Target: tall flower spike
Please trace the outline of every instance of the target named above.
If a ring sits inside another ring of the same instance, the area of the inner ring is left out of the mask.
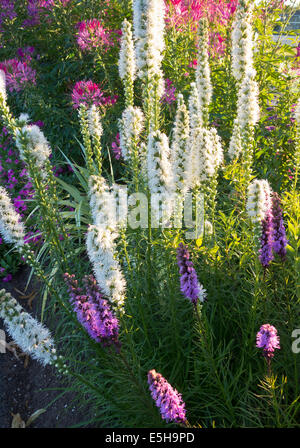
[[[115,230],[117,225],[116,218],[116,204],[114,200],[114,196],[109,187],[105,179],[101,176],[91,175],[89,178],[89,185],[90,207],[93,220],[94,224],[98,226],[106,227],[112,230]]]
[[[300,129],[300,100],[299,98],[295,108],[295,119],[298,126]]]
[[[163,0],[133,0],[133,10],[134,34],[136,42],[136,54],[137,66],[139,70],[138,76],[143,79],[146,74],[145,70],[150,70],[148,76],[157,75],[161,76],[161,64],[163,57],[163,51],[165,47],[164,38],[164,32],[165,24],[164,20],[165,10],[165,5]]]
[[[188,143],[189,141],[189,116],[187,108],[184,102],[183,95],[178,93],[177,104],[177,109],[174,126],[173,133],[173,141],[171,149],[171,158],[172,166],[174,173],[174,178],[176,190],[183,193],[187,190],[188,186],[187,172],[186,171],[188,163],[189,151]]]
[[[207,124],[208,122],[208,109],[211,101],[212,95],[212,86],[211,82],[209,61],[208,46],[209,35],[208,34],[208,23],[207,19],[203,18],[199,21],[198,35],[199,37],[198,63],[197,65],[196,76],[196,80],[199,96],[200,111],[201,111],[203,122]]]
[[[143,129],[144,123],[144,117],[143,113],[140,108],[131,106],[125,109],[119,122],[120,146],[122,151],[122,155],[125,161],[133,162],[134,158],[138,156],[138,154],[134,154],[138,149],[137,147],[140,135]]]
[[[25,125],[20,131],[18,128],[16,135],[16,145],[20,152],[21,159],[26,162],[27,156],[24,150],[24,142],[29,155],[34,161],[38,169],[43,173],[45,164],[48,161],[51,154],[51,149],[49,144],[43,133],[40,128],[36,125]]]
[[[88,109],[87,114],[89,130],[89,131],[92,136],[96,136],[100,139],[103,133],[103,130],[101,122],[100,115],[95,105],[93,105]]]
[[[14,244],[17,246],[24,246],[25,228],[20,216],[16,211],[9,197],[7,192],[4,188],[0,186],[0,231],[5,241],[10,244]]]
[[[185,297],[189,299],[195,306],[198,301],[204,302],[206,298],[206,291],[200,283],[199,283],[196,272],[194,268],[193,263],[190,259],[190,255],[187,246],[185,246],[181,243],[177,249],[177,262],[179,267],[180,279],[181,290]]]
[[[180,424],[186,425],[187,422],[186,417],[185,403],[182,400],[182,396],[174,389],[172,387],[162,375],[158,373],[153,369],[148,372],[148,382],[151,395],[156,405],[160,410],[161,415],[163,420],[166,420],[166,422],[174,422]]]
[[[253,42],[252,17],[253,2],[249,0],[239,0],[233,24],[232,35],[232,71],[233,75],[238,82],[240,82],[246,72],[251,72],[253,78],[255,75],[254,65],[253,60],[253,50],[254,46]]]
[[[87,112],[87,121],[90,135],[92,140],[93,146],[93,150],[95,157],[95,161],[97,166],[98,174],[100,175],[102,171],[102,157],[101,138],[103,131],[100,116],[98,108],[93,104]],[[88,136],[84,136],[85,141],[88,141]],[[82,123],[82,131],[84,127]]]
[[[204,186],[204,183],[210,182],[211,179],[216,175],[217,171],[223,160],[223,152],[221,140],[215,129],[198,128],[194,134],[192,152],[193,156],[192,161],[192,186],[197,188]]]
[[[201,113],[199,97],[198,91],[196,83],[192,82],[191,85],[189,101],[189,107],[190,127],[192,132],[195,129],[203,126],[203,118]]]
[[[270,210],[268,210],[265,217],[262,221],[261,226],[262,230],[261,231],[261,247],[259,251],[260,255],[259,254],[259,259],[263,267],[267,268],[272,260],[274,259],[273,250],[273,219],[272,214]]]
[[[169,221],[173,212],[174,200],[174,181],[170,159],[170,150],[168,138],[167,136],[159,131],[155,131],[150,134],[148,139],[147,162],[148,182],[148,186],[153,199],[159,196],[162,207],[162,221],[163,225]],[[160,216],[160,204],[156,201],[152,201],[152,210],[155,212],[156,216]]]
[[[164,93],[164,88],[163,73],[161,67],[163,56],[163,51],[165,47],[164,36],[165,21],[164,23],[165,7],[164,0],[133,0],[133,14],[135,42],[136,60],[138,70],[137,75],[144,83],[143,93],[144,111],[147,122],[147,129],[158,129],[159,125],[159,113],[160,99]]]
[[[248,126],[255,126],[259,120],[260,116],[259,102],[259,90],[258,85],[251,73],[246,73],[241,85],[239,92],[239,96],[237,106],[237,114],[240,125],[242,129]]]
[[[132,32],[131,24],[125,19],[123,22],[122,29],[121,45],[119,57],[119,75],[123,82],[125,91],[126,106],[133,105],[133,83],[135,78],[136,72],[136,65]]]
[[[98,226],[90,226],[87,235],[87,252],[92,263],[94,272],[99,286],[104,295],[108,298],[115,310],[121,313],[124,313],[124,308],[126,285],[120,266],[116,258],[114,241],[117,236],[117,234],[107,228]]]
[[[272,198],[272,214],[273,236],[273,248],[274,252],[278,254],[283,260],[286,258],[286,254],[287,252],[286,248],[288,241],[286,235],[285,226],[284,226],[282,210],[280,205],[281,203],[278,193],[273,193]]]
[[[263,349],[263,355],[268,359],[274,358],[274,353],[275,349],[280,349],[280,340],[275,327],[269,324],[265,324],[260,327],[258,334],[257,332],[256,341],[256,347]]]
[[[83,281],[85,285],[85,295],[82,289],[78,287],[78,283],[74,275],[70,275],[67,273],[63,275],[68,288],[71,302],[77,315],[78,320],[86,330],[90,337],[97,342],[101,343],[104,347],[114,345],[119,348],[118,334],[119,330],[119,324],[117,319],[111,311],[108,302],[102,298],[100,291],[93,276],[85,276]]]
[[[1,95],[4,102],[6,102],[7,98],[6,91],[6,78],[5,73],[4,71],[0,69],[0,95]]]
[[[233,132],[230,142],[229,150],[228,154],[231,159],[237,159],[241,154],[246,155],[250,151],[248,139],[249,139],[249,132],[252,132],[253,128],[258,122],[260,117],[259,98],[259,90],[258,85],[251,74],[246,73],[241,84],[238,94],[237,115],[234,121]]]
[[[7,328],[8,332],[14,341],[22,350],[24,352],[44,365],[51,364],[55,364],[57,360],[55,345],[48,329],[26,312],[10,294],[4,290],[0,290],[0,316],[4,321]]]
[[[260,224],[266,217],[267,212],[271,209],[271,188],[267,180],[260,180],[256,179],[252,181],[248,188],[247,209],[248,214],[253,224]]]

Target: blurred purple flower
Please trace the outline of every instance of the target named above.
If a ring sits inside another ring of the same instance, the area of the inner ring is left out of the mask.
[[[274,358],[274,353],[275,349],[280,349],[280,340],[275,327],[269,324],[265,324],[260,327],[258,334],[257,332],[256,341],[256,347],[263,349],[263,355],[268,359]]]

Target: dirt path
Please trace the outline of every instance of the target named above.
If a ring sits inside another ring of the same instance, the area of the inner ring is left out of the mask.
[[[59,390],[64,386],[61,379],[57,377],[54,369],[49,366],[45,368],[35,361],[23,356],[17,359],[13,352],[6,350],[6,354],[0,353],[0,428],[7,428],[12,426],[13,414],[20,414],[21,418],[26,422],[30,415],[40,409],[47,408],[46,412],[40,415],[31,426],[37,428],[54,428],[58,427],[63,428],[72,426],[87,420],[87,418],[84,411],[79,411],[78,407],[72,403],[74,400],[74,395],[69,393],[61,397],[50,406],[48,406],[63,390]],[[22,295],[15,290],[24,292],[28,274],[28,270],[22,270],[13,280],[11,283],[6,283],[0,282],[0,289],[4,288],[11,292],[14,297],[21,302],[25,309],[35,315],[35,310],[38,306],[36,297],[31,303],[26,299],[21,299]],[[36,291],[38,287],[31,282],[27,291],[26,295]],[[0,318],[0,330],[4,329],[3,321]],[[7,335],[7,343],[10,339]]]

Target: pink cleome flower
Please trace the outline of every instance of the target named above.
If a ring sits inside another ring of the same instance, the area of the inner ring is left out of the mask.
[[[85,81],[78,81],[75,85],[72,92],[72,98],[73,106],[75,109],[79,108],[80,104],[84,104],[87,107],[91,107],[92,105],[99,106],[109,106],[114,104],[117,100],[118,96],[111,96],[105,97],[103,91],[99,85],[90,80]]]
[[[201,17],[206,16],[214,31],[211,31],[209,39],[210,43],[210,53],[212,57],[224,54],[225,46],[226,45],[224,33],[224,28],[229,26],[235,12],[237,6],[238,0],[165,0],[166,8],[166,21],[168,25],[176,28],[181,31],[188,29],[196,31]]]
[[[237,6],[238,0],[165,0],[167,16],[167,21],[169,24],[181,27],[190,23],[193,27],[197,28],[198,20],[205,14],[208,18],[210,22],[217,24],[226,25],[233,15]]]
[[[15,91],[20,91],[24,89],[28,84],[36,84],[36,71],[29,66],[26,62],[22,62],[15,58],[0,63],[0,68],[5,72],[6,78],[6,85],[10,92]]]
[[[86,51],[90,51],[94,48],[101,48],[106,49],[115,44],[111,38],[111,32],[103,27],[100,21],[96,19],[92,19],[85,22],[79,22],[77,25],[78,30],[77,35],[77,42],[81,50]]]

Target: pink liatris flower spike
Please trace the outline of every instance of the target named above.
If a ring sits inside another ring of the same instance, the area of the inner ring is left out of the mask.
[[[168,422],[174,422],[180,424],[186,425],[187,422],[186,417],[185,403],[182,400],[181,394],[178,393],[177,390],[172,388],[172,387],[162,375],[154,370],[150,370],[148,373],[148,382],[152,397],[156,404],[156,406],[160,408],[162,419]]]
[[[85,287],[84,290],[78,286],[78,281],[74,278],[76,277],[65,272],[64,277],[70,297],[70,301],[77,315],[77,318],[92,339],[106,347],[114,345],[118,351],[120,347],[119,336],[119,323],[114,313],[113,313],[107,300],[103,299],[96,282],[93,276],[85,276],[83,282]]]
[[[280,205],[281,203],[280,197],[277,193],[273,193],[272,200],[272,204],[273,226],[273,251],[279,255],[285,261],[287,251],[286,249],[288,242],[285,229],[282,210]]]
[[[261,243],[261,247],[259,251],[260,255],[259,254],[259,259],[263,267],[267,268],[272,260],[274,259],[273,250],[272,252],[273,246],[273,232],[274,234],[273,226],[272,215],[271,211],[267,211],[265,219],[261,223],[262,228]]]
[[[280,340],[275,327],[269,324],[265,324],[260,327],[258,334],[257,332],[256,341],[256,347],[263,349],[263,355],[269,360],[274,357],[274,349],[280,349]]]
[[[200,299],[200,302],[204,302],[206,295],[206,291],[203,287],[199,282],[197,276],[193,263],[190,259],[190,254],[187,247],[181,243],[180,243],[177,249],[177,262],[179,267],[181,291],[186,298],[188,298],[195,306]]]

